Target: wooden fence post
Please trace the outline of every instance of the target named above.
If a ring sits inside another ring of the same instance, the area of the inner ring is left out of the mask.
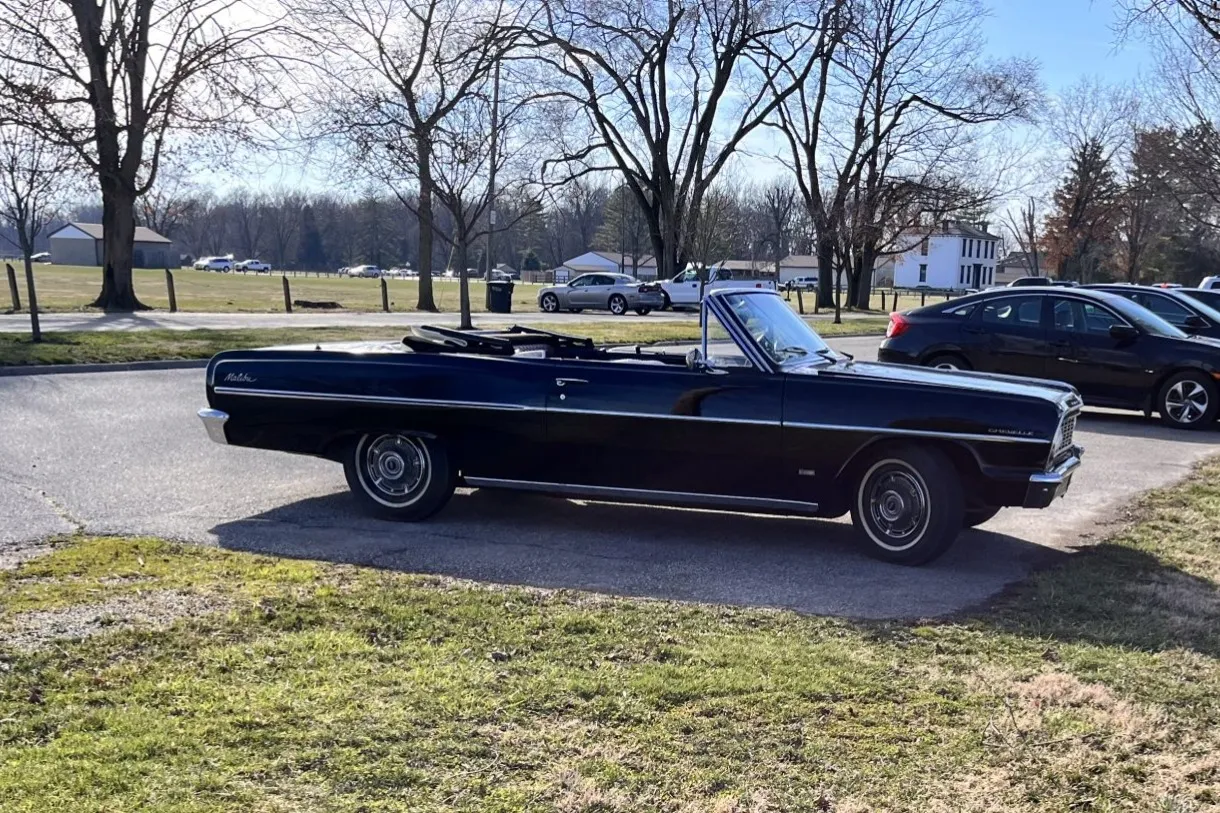
[[[11,264],[6,263],[6,268],[13,310],[16,312],[21,310],[21,305],[17,280],[15,270]]]
[[[796,291],[797,297],[798,309],[798,313],[804,316],[805,312],[803,300],[802,290],[798,287]]]
[[[820,290],[814,290],[815,295],[814,306],[813,310],[814,314],[818,314],[820,311]]]
[[[175,288],[174,277],[170,269],[166,268],[165,272],[170,312],[175,314],[177,311],[176,295]]]
[[[292,304],[289,281],[285,274],[282,278],[283,293],[285,310],[286,313],[292,313]]]
[[[388,288],[386,279],[383,276],[380,280],[381,295],[383,311],[389,314],[390,310],[390,307],[388,295]]]
[[[926,305],[926,290],[922,291],[921,292],[921,307],[925,305]]]
[[[886,310],[886,293],[883,289],[880,293],[881,293],[881,304],[882,306],[881,311],[884,313]]]
[[[27,292],[31,322],[32,341],[36,343],[41,342],[41,334],[38,311],[34,278],[32,266],[27,264],[26,270]]]

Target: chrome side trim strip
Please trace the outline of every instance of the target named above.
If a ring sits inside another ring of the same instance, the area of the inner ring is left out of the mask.
[[[202,422],[209,437],[213,442],[224,445],[229,445],[224,428],[229,418],[228,414],[219,410],[204,408],[197,413]]]
[[[434,399],[416,399],[387,396],[377,396],[350,394],[304,393],[306,392],[220,387],[215,387],[214,392],[218,394],[274,398],[284,398],[333,402],[350,402],[386,405],[416,406],[427,408],[451,408],[519,412],[544,410],[523,405]]]
[[[736,418],[724,418],[712,416],[698,416],[661,413],[650,414],[608,410],[574,409],[547,407],[546,412],[550,413],[645,419],[689,421],[775,427],[780,428],[783,424],[779,421],[765,421]]]
[[[742,496],[663,491],[541,482],[467,477],[464,482],[471,487],[498,488],[597,499],[654,502],[667,502],[694,505],[707,505],[743,509],[751,508],[808,512],[817,512],[818,503]]]
[[[868,432],[880,434],[951,439],[958,440],[972,440],[985,442],[1028,443],[1049,444],[1050,440],[997,434],[996,435],[924,430],[878,427],[820,424],[800,422],[784,422],[785,427],[854,432]]]

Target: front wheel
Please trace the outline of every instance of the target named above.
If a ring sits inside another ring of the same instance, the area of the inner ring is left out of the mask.
[[[418,521],[428,518],[443,508],[452,495],[456,486],[456,478],[445,448],[438,440],[399,433],[364,434],[351,448],[344,461],[346,479],[353,494],[366,512],[381,518],[400,521]]]
[[[944,553],[958,536],[963,526],[964,510],[963,490],[957,470],[944,454],[933,448],[910,445],[894,447],[874,457],[857,482],[851,511],[859,542],[869,555],[887,562],[905,565],[921,565],[933,561]]]
[[[645,307],[640,308],[636,308],[635,313],[640,316],[645,316],[651,313],[652,309]]]
[[[611,296],[608,302],[608,308],[611,313],[617,316],[625,315],[628,309],[628,304],[626,298],[618,294]]]
[[[1158,409],[1162,422],[1171,427],[1190,429],[1200,429],[1209,426],[1215,421],[1220,404],[1215,384],[1209,377],[1197,372],[1185,371],[1174,375],[1162,386],[1158,399]]]
[[[547,293],[542,296],[540,300],[540,307],[542,311],[549,313],[556,313],[559,309],[559,301],[557,296],[551,293]]]
[[[963,527],[970,528],[976,527],[987,522],[996,516],[1001,509],[998,507],[988,507],[984,508],[968,509],[964,512]]]

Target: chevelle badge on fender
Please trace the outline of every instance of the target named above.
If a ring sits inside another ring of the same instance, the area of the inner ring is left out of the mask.
[[[324,457],[343,464],[351,491],[366,510],[389,519],[420,521],[443,509],[458,485],[618,501],[834,518],[851,513],[863,550],[886,561],[917,566],[940,556],[965,528],[985,522],[1006,506],[1045,508],[1066,491],[1083,452],[1072,440],[1081,400],[1071,386],[1048,381],[857,362],[836,353],[772,291],[728,289],[704,298],[702,347],[684,354],[642,349],[596,347],[591,340],[522,327],[487,332],[418,327],[400,343],[280,348],[223,352],[207,367],[207,408],[199,412],[211,439],[221,443]]]

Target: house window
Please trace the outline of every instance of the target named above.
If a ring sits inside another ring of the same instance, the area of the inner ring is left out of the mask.
[[[927,264],[920,264],[919,269],[919,283],[927,283]]]
[[[967,256],[967,239],[963,238],[962,241],[962,256]]]
[[[929,251],[929,237],[924,237],[921,242],[920,248],[920,252],[921,256],[927,256]]]

